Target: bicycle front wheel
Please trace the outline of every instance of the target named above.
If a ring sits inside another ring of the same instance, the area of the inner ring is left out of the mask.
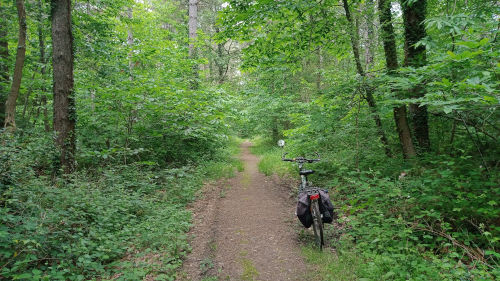
[[[319,204],[317,200],[313,200],[311,203],[311,211],[313,219],[313,229],[315,236],[316,244],[319,249],[322,250],[322,246],[324,245],[323,232],[323,225],[319,208]]]

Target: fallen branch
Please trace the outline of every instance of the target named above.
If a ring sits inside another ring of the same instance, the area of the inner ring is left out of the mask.
[[[469,258],[474,261],[478,261],[488,267],[492,269],[496,268],[487,263],[485,258],[484,257],[484,253],[480,248],[474,249],[463,244],[459,242],[454,238],[450,235],[442,231],[438,231],[431,228],[420,227],[418,226],[412,225],[411,227],[416,230],[419,230],[428,232],[433,234],[447,239],[455,246],[462,249]]]

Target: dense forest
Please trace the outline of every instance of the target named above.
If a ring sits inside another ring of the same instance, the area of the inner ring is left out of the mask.
[[[197,198],[196,192],[207,181],[232,176],[242,165],[236,158],[240,138],[254,139],[254,152],[261,156],[260,170],[267,174],[277,173],[285,178],[292,168],[280,162],[281,152],[275,145],[278,139],[285,138],[290,155],[322,154],[312,180],[328,189],[340,216],[337,225],[327,231],[329,246],[336,250],[309,258],[323,280],[497,280],[500,276],[500,121],[499,2],[492,0],[291,0],[287,1],[201,0],[0,0],[0,223],[0,280],[174,280],[190,248],[186,235],[191,225],[191,213],[185,206]],[[352,277],[339,275],[340,263],[352,270]],[[306,250],[305,255],[319,255]]]

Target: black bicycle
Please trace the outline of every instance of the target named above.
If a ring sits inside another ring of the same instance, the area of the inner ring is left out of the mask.
[[[287,153],[283,153],[282,157],[282,161],[294,162],[298,164],[299,172],[301,179],[301,183],[298,191],[300,195],[305,193],[310,200],[309,209],[312,219],[312,224],[315,237],[316,244],[321,251],[324,244],[323,231],[323,224],[322,215],[320,211],[320,189],[316,187],[311,187],[307,177],[309,175],[314,173],[314,170],[308,169],[304,169],[304,163],[310,163],[319,162],[320,160],[319,154],[317,154],[318,158],[316,159],[310,159],[303,157],[289,158],[285,158]],[[277,143],[280,147],[284,147],[284,142],[285,141],[281,140]]]

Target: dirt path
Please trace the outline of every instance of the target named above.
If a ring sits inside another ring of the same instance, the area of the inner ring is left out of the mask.
[[[257,166],[259,158],[249,152],[250,143],[245,141],[242,145],[241,159],[244,163],[244,170],[235,177],[219,184],[205,187],[203,199],[197,201],[192,207],[194,214],[194,227],[190,232],[192,251],[185,261],[181,275],[180,280],[297,280],[303,279],[306,267],[300,253],[297,235],[294,227],[296,220],[294,213],[295,206],[285,189],[270,178],[259,173]]]

